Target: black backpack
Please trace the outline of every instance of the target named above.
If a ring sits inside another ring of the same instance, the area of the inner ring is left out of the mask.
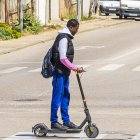
[[[48,78],[52,77],[53,72],[54,70],[54,66],[53,66],[51,61],[52,57],[52,48],[50,48],[45,56],[43,61],[41,73],[44,78]]]

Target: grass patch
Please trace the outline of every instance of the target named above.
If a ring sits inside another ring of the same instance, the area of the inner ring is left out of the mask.
[[[81,19],[81,21],[91,20],[95,20],[96,19],[95,15],[94,17],[82,16]]]

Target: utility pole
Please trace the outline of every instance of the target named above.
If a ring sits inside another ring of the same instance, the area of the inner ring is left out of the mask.
[[[78,21],[80,24],[81,18],[81,0],[77,0],[77,10],[78,8],[77,13],[78,13],[77,16]]]
[[[49,0],[49,22],[51,19],[51,0]]]
[[[19,28],[22,33],[23,30],[23,0],[19,0]]]

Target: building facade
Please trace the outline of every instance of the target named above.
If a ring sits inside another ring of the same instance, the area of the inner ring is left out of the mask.
[[[18,11],[19,7],[18,5],[19,1],[22,1],[24,11],[26,11],[28,10],[38,17],[42,24],[43,25],[47,25],[49,21],[56,21],[67,18],[76,17],[77,15],[77,0],[4,0],[0,0],[0,21],[3,22],[9,23],[11,20],[19,18],[18,17]],[[81,0],[81,12],[84,16],[88,15],[89,10],[90,0]]]

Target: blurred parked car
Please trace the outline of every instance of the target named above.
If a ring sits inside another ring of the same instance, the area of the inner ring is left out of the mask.
[[[99,0],[99,8],[100,12],[105,14],[107,16],[111,13],[117,14],[116,13],[116,9],[120,7],[120,0]]]
[[[119,17],[121,20],[124,16],[124,18],[131,17],[140,17],[140,0],[121,0],[120,7],[116,9],[116,15],[119,16]]]

